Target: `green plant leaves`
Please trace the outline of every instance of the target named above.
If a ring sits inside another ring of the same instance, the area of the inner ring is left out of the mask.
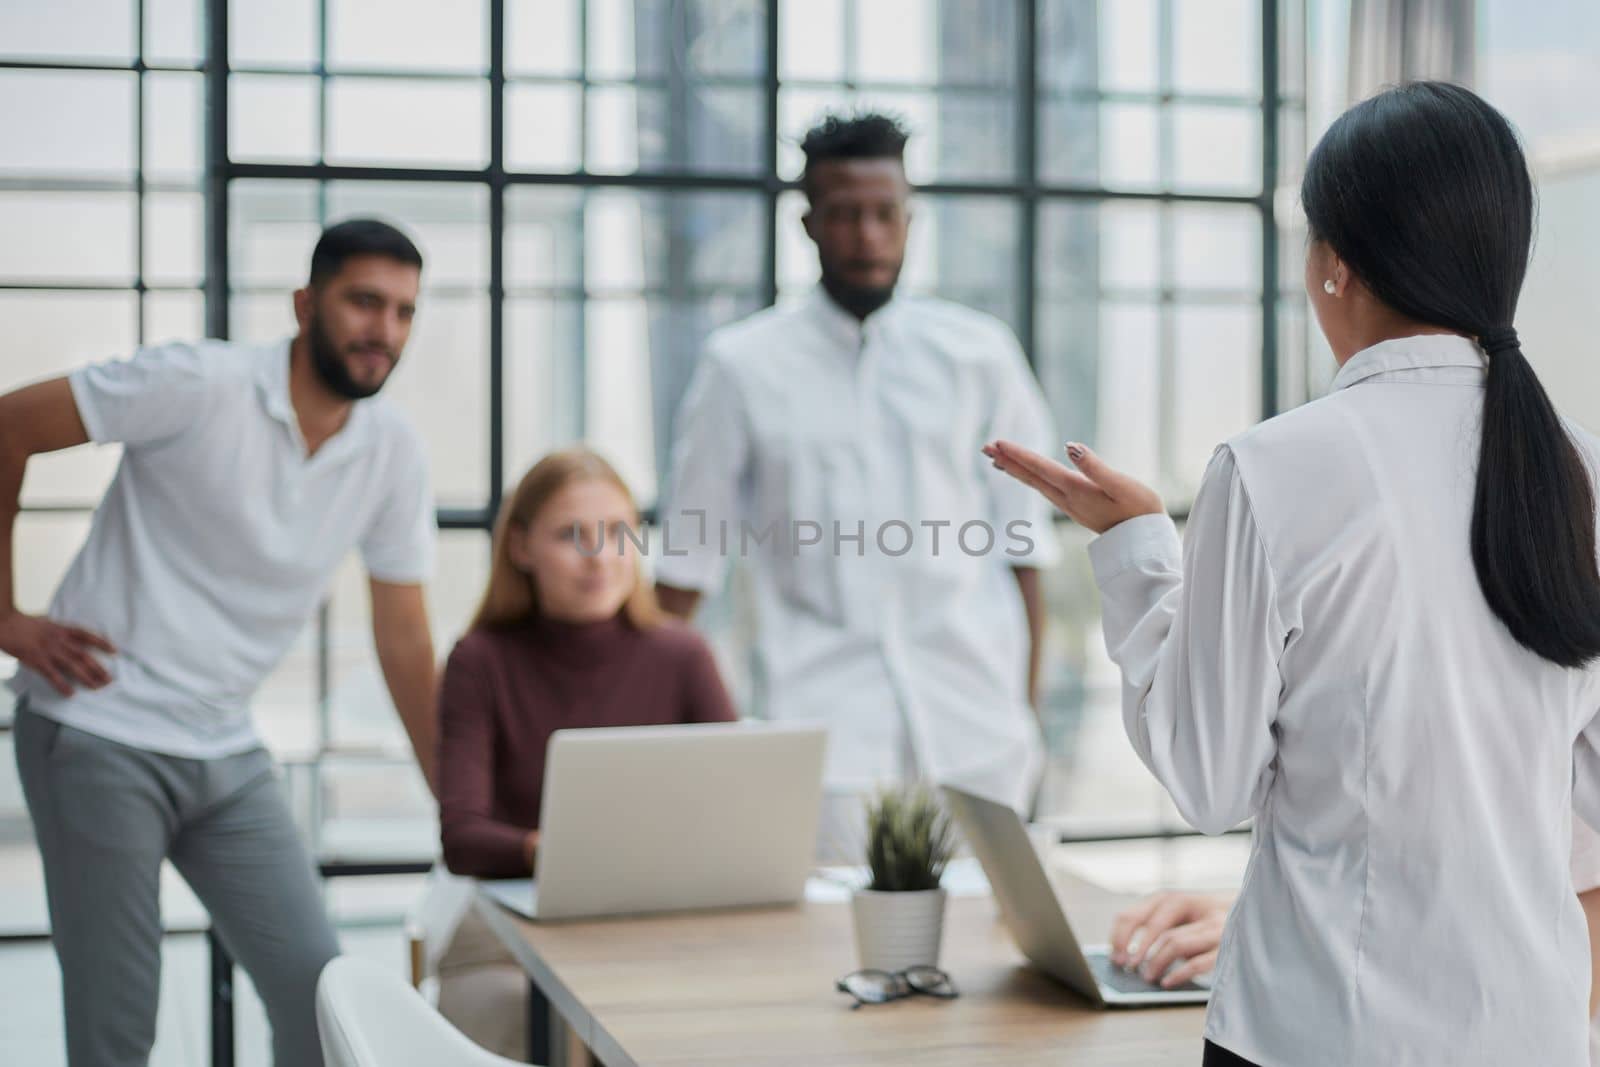
[[[955,846],[951,818],[925,786],[917,785],[908,788],[881,790],[867,805],[867,861],[872,876],[868,889],[875,891],[905,892],[937,889]]]

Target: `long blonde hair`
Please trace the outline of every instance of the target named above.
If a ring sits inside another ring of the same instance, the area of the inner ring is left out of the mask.
[[[470,628],[511,626],[541,617],[535,576],[517,567],[511,556],[510,540],[523,536],[552,497],[571,484],[586,481],[600,481],[619,489],[636,513],[638,508],[630,490],[615,469],[597,453],[580,446],[553,452],[545,456],[526,473],[502,507],[494,530],[490,573],[486,589]],[[621,610],[627,621],[639,630],[653,627],[661,621],[661,612],[652,588],[636,564],[635,587]]]

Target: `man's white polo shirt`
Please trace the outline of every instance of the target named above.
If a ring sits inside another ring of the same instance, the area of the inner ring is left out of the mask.
[[[289,342],[254,345],[204,341],[142,348],[131,359],[86,366],[70,375],[71,390],[91,441],[126,446],[116,475],[94,516],[91,531],[50,605],[48,617],[104,634],[119,650],[106,661],[114,680],[102,690],[79,690],[66,699],[32,671],[21,669],[11,685],[40,714],[123,744],[183,757],[214,758],[259,745],[248,711],[249,700],[317,607],[346,552],[357,546],[372,577],[394,583],[422,583],[431,573],[435,544],[433,503],[423,445],[407,418],[381,396],[357,402],[345,426],[309,458],[289,397]]]

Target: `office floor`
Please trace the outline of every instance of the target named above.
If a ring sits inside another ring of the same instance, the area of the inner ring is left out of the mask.
[[[59,968],[47,939],[0,940],[0,1064],[30,1067],[65,1067]],[[209,961],[204,934],[197,932],[170,933],[163,941],[160,1006],[151,1067],[209,1067]],[[328,905],[339,923],[339,936],[344,950],[405,972],[407,955],[399,917],[420,892],[421,879],[414,877],[364,879],[362,885],[332,883]],[[46,909],[39,860],[30,838],[0,842],[0,935],[35,931],[46,928]],[[238,1067],[271,1067],[267,1024],[259,1001],[242,972],[236,985],[236,1042]],[[162,900],[164,921],[169,930],[198,931],[205,927],[205,911],[180,879],[168,868],[163,871]]]
[[[0,1062],[29,1067],[66,1067],[58,968],[48,941],[0,944],[0,1000],[6,1007],[0,1014]],[[206,1067],[209,1063],[209,1018],[206,989],[208,962],[203,934],[168,935],[163,945],[161,995],[156,1042],[149,1067]],[[238,984],[236,1027],[238,1067],[270,1067],[267,1025],[261,1007],[245,978]],[[403,958],[400,926],[341,930],[341,940],[346,952],[401,968]]]

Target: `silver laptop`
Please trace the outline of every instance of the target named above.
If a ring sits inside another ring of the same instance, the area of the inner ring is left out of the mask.
[[[541,807],[541,836],[534,881],[484,883],[496,900],[531,918],[545,920],[798,903],[813,865],[826,733],[822,727],[764,723],[731,723],[562,730],[553,733],[547,752]]]
[[[1168,990],[1110,962],[1106,946],[1081,947],[1021,817],[1010,807],[947,786],[943,791],[952,815],[983,868],[1013,940],[1031,963],[1098,1005],[1124,1007],[1204,1003],[1210,991],[1194,982]]]

